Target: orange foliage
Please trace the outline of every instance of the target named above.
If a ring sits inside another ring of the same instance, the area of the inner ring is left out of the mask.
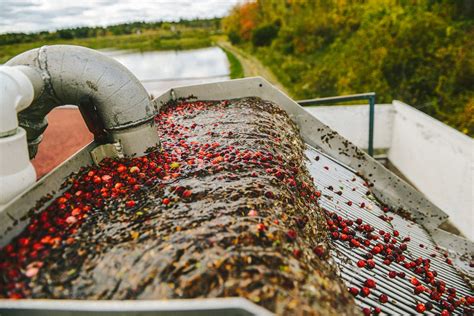
[[[239,21],[240,27],[239,34],[243,40],[250,40],[252,32],[258,23],[258,18],[259,14],[258,7],[258,2],[247,2],[239,7]]]

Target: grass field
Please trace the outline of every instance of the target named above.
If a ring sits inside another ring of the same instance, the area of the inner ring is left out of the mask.
[[[237,57],[231,52],[220,46],[221,48],[225,53],[229,62],[230,66],[230,78],[233,79],[243,78],[244,76],[244,72],[243,67],[241,63]]]

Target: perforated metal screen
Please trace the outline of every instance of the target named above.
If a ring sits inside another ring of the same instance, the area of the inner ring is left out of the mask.
[[[309,147],[306,152],[308,159],[307,166],[314,179],[316,185],[321,192],[320,205],[329,212],[333,212],[345,219],[356,221],[359,217],[363,222],[375,227],[375,233],[381,230],[392,234],[396,229],[400,234],[397,239],[401,242],[403,238],[408,237],[412,240],[407,243],[407,250],[403,253],[409,261],[419,258],[430,259],[432,269],[438,272],[437,279],[446,281],[446,288],[455,288],[457,292],[457,298],[464,296],[472,296],[473,292],[457,270],[446,262],[445,256],[446,251],[438,248],[422,226],[391,212],[384,212],[383,207],[371,194],[367,195],[368,187],[364,179],[357,175],[355,171],[326,156],[317,150]],[[385,265],[381,256],[375,255],[373,259],[376,263],[376,268],[370,270],[358,267],[357,262],[365,257],[367,249],[352,247],[346,242],[335,239],[334,243],[338,252],[335,256],[340,268],[342,277],[349,287],[361,288],[366,280],[370,278],[376,281],[376,289],[371,289],[371,293],[368,297],[356,296],[357,303],[362,307],[367,307],[373,309],[380,306],[382,313],[393,314],[417,314],[416,307],[419,303],[433,302],[433,310],[424,312],[428,314],[438,314],[443,310],[430,297],[426,291],[419,295],[414,295],[414,286],[410,281],[412,277],[416,277],[425,287],[430,286],[423,282],[421,277],[402,265],[394,262],[389,265]],[[406,274],[405,278],[388,278],[389,271],[402,272]],[[386,294],[389,299],[387,303],[383,304],[379,302],[379,294]],[[453,314],[461,314],[466,311],[458,307]],[[382,220],[383,215],[393,217],[391,221]],[[446,293],[442,298],[447,298]],[[361,207],[362,202],[365,206]]]

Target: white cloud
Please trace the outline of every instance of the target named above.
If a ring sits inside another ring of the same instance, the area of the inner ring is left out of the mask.
[[[243,0],[147,0],[140,1],[128,0],[83,0],[79,1],[63,0],[0,0],[0,33],[15,32],[31,32],[79,26],[100,26],[135,21],[172,21],[180,19],[222,17],[236,4]]]

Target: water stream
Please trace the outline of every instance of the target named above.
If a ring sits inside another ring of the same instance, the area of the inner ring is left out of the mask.
[[[159,95],[170,88],[180,86],[219,81],[229,79],[229,64],[225,54],[219,47],[209,47],[200,49],[177,51],[159,51],[143,52],[112,50],[104,52],[119,61],[135,74],[143,83],[146,89],[155,96]]]

